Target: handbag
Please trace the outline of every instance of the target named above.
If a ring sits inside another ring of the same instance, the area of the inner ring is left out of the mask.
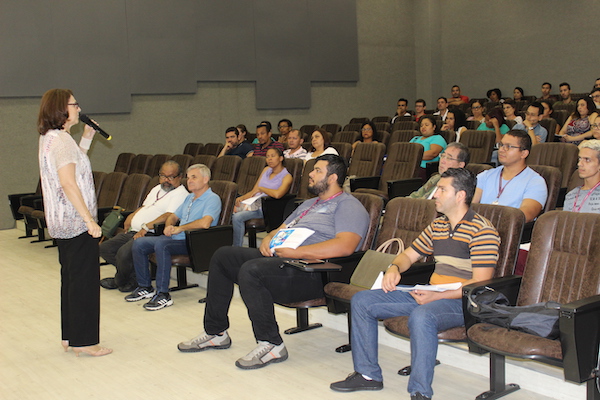
[[[511,306],[505,295],[493,289],[486,286],[482,286],[471,291],[468,296],[467,310],[479,321],[492,324],[538,336],[550,339],[557,339],[559,336],[559,320],[560,304],[552,301],[524,306]]]
[[[106,217],[103,222],[101,227],[102,231],[102,235],[106,238],[110,239],[114,236],[116,231],[121,224],[124,219],[122,212],[124,209],[119,207],[115,207]]]
[[[396,257],[396,256],[404,251],[404,244],[402,240],[398,238],[392,238],[383,243],[375,250],[367,250],[364,254],[352,275],[350,281],[351,284],[365,289],[371,289],[380,272],[385,272],[388,267]],[[398,243],[398,251],[394,254],[386,253],[394,243]]]

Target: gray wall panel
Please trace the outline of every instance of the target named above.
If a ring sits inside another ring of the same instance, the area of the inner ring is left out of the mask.
[[[131,86],[131,94],[196,93],[197,85],[195,76],[196,70],[196,31],[198,2],[194,0],[171,0],[167,2],[160,0],[127,0],[127,22]]]
[[[262,22],[255,25],[257,71],[256,96],[257,109],[310,108],[310,88],[309,45],[308,36],[303,34],[303,29],[306,25],[308,14],[307,2],[294,0],[256,0],[255,5],[255,20]]]

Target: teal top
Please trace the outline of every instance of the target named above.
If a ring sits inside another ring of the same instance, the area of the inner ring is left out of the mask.
[[[448,146],[444,138],[437,134],[433,135],[428,137],[421,136],[417,136],[413,137],[410,141],[412,143],[418,143],[424,146],[424,151],[430,150],[432,144],[436,144],[440,146],[444,149]],[[422,160],[421,165],[420,163],[421,168],[426,168],[426,164],[430,162],[435,162],[440,160],[439,155],[433,159],[429,160]]]

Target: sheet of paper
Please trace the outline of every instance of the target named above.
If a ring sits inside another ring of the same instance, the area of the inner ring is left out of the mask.
[[[251,205],[256,201],[262,197],[266,196],[265,195],[264,193],[260,193],[260,194],[254,196],[242,201],[241,203],[247,205]]]
[[[277,248],[282,247],[295,249],[301,245],[304,241],[314,233],[314,230],[306,228],[288,228],[279,230],[275,236],[271,240],[269,245],[272,252]]]

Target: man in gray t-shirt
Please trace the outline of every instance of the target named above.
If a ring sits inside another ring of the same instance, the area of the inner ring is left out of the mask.
[[[236,366],[243,369],[254,369],[287,359],[288,355],[275,318],[273,303],[286,304],[324,297],[321,273],[305,272],[284,264],[285,259],[325,259],[350,255],[361,247],[369,222],[368,213],[357,199],[341,190],[346,174],[346,165],[341,157],[334,155],[325,155],[318,158],[309,180],[309,190],[318,197],[306,201],[286,219],[280,227],[267,235],[258,249],[238,247],[223,247],[216,252],[210,263],[206,307],[204,317],[204,331],[192,339],[178,345],[179,350],[185,352],[197,352],[212,348],[223,349],[232,345],[227,330],[229,326],[228,311],[233,292],[234,283],[238,283],[241,295],[247,307],[253,330],[258,346],[246,356],[237,360]],[[298,248],[284,247],[270,248],[271,239],[277,235],[277,239],[288,229],[294,229],[298,232],[304,228],[314,231]]]
[[[584,184],[573,189],[566,196],[563,210],[568,211],[587,213],[600,213],[600,140],[595,139],[582,142],[579,146],[578,175],[584,182]]]

